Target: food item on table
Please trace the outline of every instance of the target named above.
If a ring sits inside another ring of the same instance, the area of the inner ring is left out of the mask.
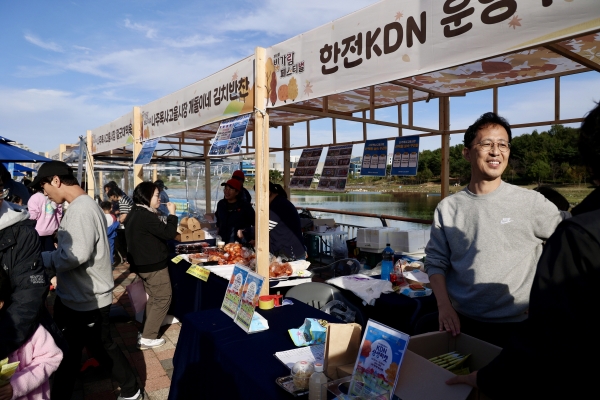
[[[312,362],[304,361],[297,361],[292,368],[292,374],[294,386],[298,389],[307,389],[309,385],[309,380],[314,371],[314,366]]]
[[[439,356],[431,358],[428,360],[443,368],[450,370],[454,372],[458,370],[458,371],[463,372],[463,365],[470,355],[471,354],[463,355],[455,351],[449,353],[443,354]]]
[[[293,272],[293,269],[289,263],[281,263],[277,261],[272,261],[269,267],[269,277],[278,277],[291,276]]]

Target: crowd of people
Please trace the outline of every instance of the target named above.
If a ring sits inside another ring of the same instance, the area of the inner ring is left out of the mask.
[[[509,159],[512,135],[508,121],[493,113],[485,113],[465,132],[463,156],[471,165],[471,180],[465,189],[441,201],[435,211],[430,240],[426,248],[425,268],[438,303],[437,329],[453,335],[468,334],[503,348],[499,356],[480,370],[448,380],[447,384],[467,384],[478,388],[490,398],[553,398],[559,395],[573,398],[593,393],[595,369],[587,367],[600,352],[594,330],[598,301],[595,292],[600,276],[600,188],[595,189],[585,200],[569,211],[564,198],[550,190],[527,190],[501,181]],[[164,181],[143,182],[136,186],[131,199],[112,181],[104,186],[107,200],[99,204],[84,192],[67,163],[53,161],[42,164],[27,193],[0,168],[0,359],[21,362],[9,384],[0,387],[0,400],[19,398],[70,399],[84,347],[121,386],[120,399],[143,399],[143,392],[128,361],[111,336],[108,317],[113,298],[115,256],[140,278],[149,297],[137,343],[140,350],[161,347],[165,342],[158,332],[170,306],[172,291],[167,266],[169,255],[167,241],[176,238],[178,223],[174,204],[169,201]],[[218,235],[226,243],[237,241],[253,247],[255,215],[242,171],[236,171],[223,185],[223,199],[219,201],[215,215]],[[304,259],[306,255],[298,214],[281,185],[269,183],[269,245],[272,253],[290,259]],[[600,105],[587,114],[580,130],[579,149],[581,157],[596,185],[600,185]],[[53,317],[46,310],[45,300],[52,285],[56,291]],[[6,200],[16,200],[16,191],[21,205]]]

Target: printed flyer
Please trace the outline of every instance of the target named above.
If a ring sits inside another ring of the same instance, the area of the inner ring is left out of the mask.
[[[355,364],[349,390],[350,395],[362,398],[392,399],[398,379],[400,369],[410,336],[379,323],[375,321],[369,320],[366,327],[366,331],[361,344],[359,354]]]
[[[299,189],[304,188],[310,188],[312,181],[318,165],[323,148],[318,148],[304,149],[301,155],[293,176],[290,183],[290,187]]]
[[[351,143],[350,145],[334,146],[329,147],[321,176],[319,181],[318,190],[344,192],[349,171],[349,167],[353,146]]]
[[[367,140],[365,143],[361,171],[361,176],[386,176],[387,158],[387,151],[388,143],[387,139],[376,139],[374,140]]]
[[[235,265],[233,272],[226,290],[225,296],[221,308],[221,310],[232,318],[236,315],[244,288],[244,283],[250,271],[247,269],[238,265]]]
[[[149,164],[151,160],[158,143],[158,139],[151,139],[153,140],[148,140],[144,142],[142,148],[135,161],[134,164]]]
[[[233,321],[247,332],[250,331],[251,324],[255,310],[256,305],[257,307],[261,288],[265,280],[264,277],[251,271],[249,271],[244,285],[240,304],[239,304],[237,312]]]
[[[396,138],[392,162],[391,175],[404,176],[416,176],[418,167],[419,141],[419,136],[409,136],[403,137]]]
[[[241,148],[251,114],[246,114],[241,116],[223,121],[221,122],[210,149],[208,155],[213,156],[232,155],[241,153]]]

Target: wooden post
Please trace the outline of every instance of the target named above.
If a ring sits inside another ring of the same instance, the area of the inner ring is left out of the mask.
[[[559,77],[555,77],[555,114],[554,118],[556,122],[560,120],[560,77],[558,76]]]
[[[286,125],[282,125],[282,142],[284,151],[283,152],[284,173],[283,176],[284,184],[284,188],[289,198],[291,198],[290,183],[290,126]]]
[[[402,124],[402,106],[403,105],[399,104],[397,106],[398,112],[397,110],[398,118],[398,123],[399,125]],[[398,127],[398,135],[400,138],[403,134],[403,130],[402,127]]]
[[[411,88],[409,88],[408,93],[408,114],[409,112],[408,121],[408,125],[412,127],[413,125],[413,89]]]
[[[367,123],[365,122],[364,121],[362,126],[363,128],[363,140],[366,141],[367,139]],[[366,111],[362,111],[362,118],[365,119],[366,119]]]
[[[152,174],[152,182],[156,182],[156,180],[158,180],[157,166],[156,163],[153,167]]]
[[[105,200],[104,199],[104,195],[105,196],[103,187],[104,183],[104,179],[103,175],[104,175],[102,170],[99,170],[98,173],[98,182],[100,195],[101,199]]]
[[[493,112],[496,114],[498,114],[498,89],[499,88],[495,87],[493,89]]]
[[[92,135],[92,131],[87,129],[86,147],[87,145],[87,154],[85,167],[86,171],[87,189],[88,195],[93,198],[95,194],[94,166],[94,159],[92,153],[93,142]]]
[[[375,120],[375,104],[374,95],[375,97],[374,90],[374,86],[370,86],[370,118],[371,120]]]
[[[211,205],[212,201],[211,196],[212,196],[211,183],[211,179],[210,158],[206,155],[208,155],[210,148],[210,144],[209,140],[204,140],[204,150],[205,172],[205,192],[206,206],[205,204],[206,213],[211,213]]]
[[[450,101],[449,97],[439,97],[439,130],[443,131],[441,138],[441,163],[442,161],[441,170],[441,198],[443,199],[449,195],[449,159],[450,137],[446,132],[450,130]]]
[[[141,139],[143,126],[142,125],[142,117],[140,107],[133,107],[133,123],[132,128],[134,137],[133,150],[133,163],[135,161],[141,151],[142,147]],[[134,164],[134,189],[139,183],[143,182],[143,165],[139,164]],[[126,187],[129,186],[127,182]]]
[[[129,170],[127,169],[125,169],[123,173],[123,179],[124,183],[123,184],[123,188],[122,188],[125,193],[129,195]]]
[[[255,103],[255,130],[254,135],[256,172],[255,191],[256,211],[255,230],[257,273],[269,279],[269,184],[269,169],[268,165],[269,157],[269,117],[266,108],[266,65],[266,49],[257,47],[255,51]],[[269,284],[264,284],[261,290],[261,295],[269,295]]]
[[[333,140],[333,144],[336,144],[337,142],[337,138],[336,123],[336,119],[334,118],[332,118],[332,128]]]
[[[306,123],[307,142],[307,146],[310,146],[310,120],[307,120]]]
[[[66,144],[60,144],[59,147],[59,161],[64,161],[63,158],[63,153],[66,152]]]

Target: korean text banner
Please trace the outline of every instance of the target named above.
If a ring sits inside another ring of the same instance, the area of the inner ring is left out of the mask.
[[[266,73],[268,96],[268,107],[276,107],[431,72],[532,47],[539,44],[593,31],[600,28],[600,6],[598,0],[536,0],[528,1],[506,0],[384,0],[363,9],[273,46],[267,49]],[[474,78],[481,71],[470,71]]]
[[[394,150],[392,161],[391,175],[408,176],[415,176],[417,173],[418,165],[419,143],[419,136],[409,136],[405,137],[399,137],[395,139]]]
[[[132,145],[134,140],[132,131],[133,113],[129,113],[114,121],[92,130],[92,154],[101,153],[130,145]]]
[[[361,176],[386,176],[387,158],[387,151],[388,143],[387,139],[375,139],[365,141],[361,170]]]
[[[349,169],[350,160],[352,155],[353,144],[348,145],[334,146],[329,146],[322,172],[317,189],[325,191],[337,191],[341,192],[345,191]]]
[[[302,188],[306,189],[310,188],[318,165],[319,160],[323,150],[323,147],[316,148],[304,149],[299,160],[290,183],[290,188],[294,188],[298,189]]]
[[[141,107],[143,122],[142,140],[166,136],[244,114],[252,112],[254,100],[254,70],[253,66],[254,56],[247,58],[208,77],[187,87]]]
[[[210,156],[234,155],[240,153],[243,140],[251,114],[247,114],[238,117],[222,121],[221,122],[208,154]]]

